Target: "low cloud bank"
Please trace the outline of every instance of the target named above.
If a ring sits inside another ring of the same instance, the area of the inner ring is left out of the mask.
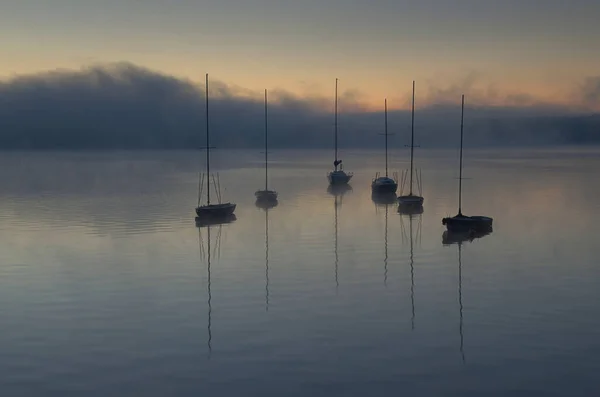
[[[94,66],[76,71],[57,71],[19,77],[0,82],[0,149],[156,149],[195,148],[203,146],[205,137],[204,88],[190,81],[159,73],[127,63]],[[576,113],[559,107],[536,103],[527,97],[513,98],[515,106],[477,105],[477,98],[467,107],[465,128],[469,144],[481,146],[523,145],[600,144],[600,115],[592,113]],[[331,147],[333,143],[333,120],[331,100],[326,98],[302,98],[281,90],[270,91],[269,121],[271,145],[278,147]],[[264,118],[262,99],[240,89],[230,87],[220,82],[213,82],[211,86],[210,119],[212,144],[221,147],[254,147],[262,145]],[[460,123],[459,93],[452,92],[453,104],[446,89],[428,98],[429,105],[416,111],[416,129],[419,144],[429,147],[456,145]],[[341,145],[347,147],[373,147],[382,145],[383,113],[364,111],[352,93],[348,93],[339,123]],[[392,147],[407,144],[410,136],[410,112],[394,111],[389,113],[389,130],[396,135],[389,140]],[[600,106],[600,77],[589,77],[581,88],[581,100],[591,108]]]

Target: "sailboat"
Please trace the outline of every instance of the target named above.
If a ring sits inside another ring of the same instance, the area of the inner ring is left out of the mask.
[[[385,136],[385,176],[381,176],[377,173],[371,184],[372,194],[393,194],[395,199],[395,193],[397,190],[398,185],[396,181],[388,176],[388,134],[388,130],[387,107],[387,99],[385,99],[384,111],[385,123],[385,131],[383,135]]]
[[[329,183],[332,185],[341,184],[346,184],[349,182],[353,175],[352,173],[346,173],[343,169],[342,160],[338,158],[338,80],[336,77],[335,88],[335,115],[334,132],[335,136],[334,149],[335,156],[334,163],[334,170],[329,173],[328,176]]]
[[[255,194],[257,201],[262,203],[266,205],[270,205],[274,206],[277,204],[278,194],[276,191],[270,190],[268,188],[268,122],[267,99],[267,91],[265,88],[264,97],[264,114],[265,118],[264,135],[264,139],[265,149],[264,153],[265,169],[265,189],[256,191]]]
[[[460,154],[459,177],[459,187],[458,214],[453,217],[446,217],[442,219],[442,224],[445,225],[449,232],[460,233],[479,234],[489,232],[491,232],[493,220],[491,217],[483,216],[467,216],[462,214],[461,202],[462,196],[462,168],[463,152],[464,108],[464,95],[462,95],[461,112],[461,125]]]
[[[411,146],[410,144],[411,152],[410,166],[409,185],[409,191],[408,195],[402,195],[398,197],[399,207],[420,207],[423,205],[424,199],[421,195],[415,195],[413,192],[413,175],[415,174],[414,169],[414,122],[415,100],[415,82],[413,81],[412,101],[411,120]],[[417,185],[421,191],[421,179],[417,173]],[[407,176],[403,175],[403,186],[406,177]]]
[[[234,217],[234,212],[237,205],[229,202],[225,203],[221,203],[220,182],[215,176],[210,174],[210,150],[209,117],[209,81],[208,74],[206,74],[205,92],[206,114],[206,177],[202,176],[200,179],[199,188],[198,205],[195,210],[197,215],[196,222],[226,221]],[[211,204],[210,188],[211,186],[211,177],[214,185],[219,203],[217,204]],[[202,188],[203,184],[203,179],[205,179],[206,185],[206,194],[207,200],[205,205],[201,205]]]

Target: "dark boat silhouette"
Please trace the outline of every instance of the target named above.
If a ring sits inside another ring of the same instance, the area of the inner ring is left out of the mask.
[[[421,188],[421,182],[420,173],[415,173],[414,168],[414,122],[415,100],[415,82],[413,81],[411,121],[411,153],[409,183],[409,191],[408,195],[401,194],[398,198],[399,207],[402,207],[408,210],[412,208],[418,209],[418,208],[423,206],[424,198],[420,195],[413,194],[413,175],[416,175],[416,182],[420,192]],[[406,180],[406,174],[403,174],[402,183],[403,188]]]
[[[203,173],[199,179],[199,186],[198,205],[195,210],[197,217],[202,219],[201,222],[218,222],[221,220],[227,220],[234,212],[236,208],[236,204],[230,202],[222,203],[220,191],[220,179],[210,174],[210,152],[209,115],[209,83],[208,74],[206,74],[205,92],[206,114],[206,178]],[[215,204],[211,204],[211,178],[214,185],[219,203]],[[204,186],[203,179],[205,179],[206,193],[206,204],[201,205],[202,187]]]
[[[264,108],[265,124],[264,128],[265,134],[264,140],[265,148],[264,154],[265,168],[265,186],[264,190],[259,190],[255,192],[255,196],[258,204],[260,202],[263,206],[267,206],[271,205],[273,206],[277,205],[278,195],[277,191],[269,190],[268,187],[268,127],[267,96],[267,91],[265,88],[264,97]]]
[[[378,171],[375,176],[375,177],[372,181],[371,188],[373,194],[391,194],[395,195],[398,185],[397,181],[393,178],[390,178],[388,174],[388,136],[390,135],[388,132],[387,104],[387,100],[386,98],[384,104],[385,126],[385,130],[383,135],[385,136],[385,176],[381,176]]]
[[[459,189],[458,214],[452,217],[446,217],[442,219],[442,224],[446,226],[447,230],[451,232],[466,233],[483,233],[490,232],[492,228],[493,220],[491,217],[483,216],[467,216],[462,214],[462,175],[463,143],[464,107],[464,95],[462,95],[461,110],[461,125],[460,154],[459,177]]]
[[[343,185],[348,184],[353,175],[352,173],[346,173],[343,168],[342,160],[338,158],[338,80],[336,77],[335,86],[335,111],[334,134],[334,153],[335,157],[334,162],[334,170],[327,174],[330,185]]]

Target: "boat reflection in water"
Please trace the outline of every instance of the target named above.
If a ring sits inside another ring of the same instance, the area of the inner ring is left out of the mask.
[[[385,205],[387,208],[387,205],[394,204],[397,202],[397,197],[395,193],[393,192],[385,192],[381,193],[373,192],[371,196],[373,202],[377,205]]]
[[[217,252],[213,252],[213,249],[216,251],[220,248],[220,244],[221,226],[218,226],[217,239],[217,244],[212,249],[211,242],[212,237],[211,228],[212,225],[206,225],[206,242],[199,227],[198,231],[199,247],[201,260],[207,264],[207,337],[208,357],[210,358],[212,351],[212,303],[211,280],[211,264],[212,258]]]
[[[338,245],[338,210],[342,205],[343,200],[343,196],[347,193],[352,191],[352,187],[347,184],[333,184],[328,186],[327,191],[330,195],[334,196],[334,252],[335,258],[334,265],[334,269],[336,288],[336,293],[339,286],[338,271],[339,264]]]
[[[389,206],[393,204],[394,203],[390,203],[388,204],[384,204],[385,209],[384,224],[385,222],[384,231],[384,286],[388,287],[387,286],[388,264],[388,228]],[[377,207],[379,205],[376,205],[376,209]]]
[[[211,357],[212,351],[212,302],[211,279],[211,269],[212,261],[216,256],[217,261],[220,257],[222,231],[224,226],[236,220],[235,215],[231,214],[230,216],[217,218],[196,218],[196,225],[198,229],[199,248],[201,260],[207,264],[207,305],[208,309],[207,318],[207,335],[208,356]],[[212,241],[213,237],[215,239],[213,247]]]
[[[343,196],[347,193],[351,192],[353,189],[351,185],[347,184],[333,184],[328,186],[327,191],[330,195],[337,197],[339,196],[339,197]]]
[[[265,200],[257,199],[254,205],[258,208],[266,211],[270,209],[274,208],[278,206],[278,200]]]
[[[388,264],[388,229],[389,207],[397,203],[397,197],[395,192],[387,191],[372,191],[372,200],[375,205],[376,212],[379,207],[384,207],[385,212],[384,215],[384,285],[387,286]]]
[[[446,245],[459,244],[459,245],[465,242],[472,242],[477,239],[482,238],[492,233],[493,229],[491,227],[488,229],[480,231],[473,229],[465,231],[444,231],[442,235],[442,244]]]
[[[204,227],[220,225],[228,224],[233,222],[237,219],[235,214],[230,214],[225,216],[213,217],[196,217],[195,220],[196,227]]]
[[[409,241],[410,254],[409,259],[410,263],[411,281],[411,313],[412,311],[411,320],[411,329],[414,330],[415,326],[415,287],[414,250],[414,242],[413,235],[419,242],[421,241],[422,219],[421,213],[411,214],[402,213],[401,220],[403,243],[407,240]],[[404,217],[408,217],[409,222],[408,231],[404,224]],[[413,222],[416,218],[417,220],[416,232],[414,229]]]
[[[265,310],[268,311],[269,307],[269,210],[277,206],[277,201],[267,201],[257,200],[255,204],[257,208],[263,209],[265,213]]]
[[[482,238],[490,234],[492,231],[491,227],[484,231],[477,231],[473,229],[468,231],[460,232],[445,231],[442,236],[442,245],[449,246],[454,244],[458,245],[458,293],[459,315],[460,351],[463,363],[465,362],[464,345],[463,320],[462,286],[462,246],[464,242],[472,242],[477,239]]]

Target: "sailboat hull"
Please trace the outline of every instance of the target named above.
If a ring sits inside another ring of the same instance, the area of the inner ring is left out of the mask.
[[[278,194],[276,191],[268,190],[260,190],[255,192],[255,196],[257,201],[264,202],[276,202],[278,198]]]
[[[424,209],[422,205],[418,206],[408,205],[399,204],[398,209],[398,213],[402,215],[407,215],[409,216],[422,214],[424,213]]]
[[[196,208],[196,213],[199,218],[212,218],[216,219],[221,218],[225,218],[232,215],[236,208],[236,204],[230,203],[223,203],[221,204],[212,204],[208,205],[200,206]]]
[[[387,194],[396,193],[398,185],[393,179],[386,177],[381,177],[374,180],[373,181],[371,186],[373,194]]]
[[[341,185],[349,183],[353,175],[354,174],[348,174],[341,170],[336,170],[338,171],[333,171],[328,174],[328,179],[330,184],[333,185]]]
[[[453,217],[447,217],[442,219],[442,224],[446,226],[447,230],[450,232],[463,233],[467,232],[476,233],[481,233],[490,232],[492,229],[493,219],[485,216],[465,216],[460,214]]]
[[[422,206],[424,202],[424,198],[420,196],[411,195],[408,195],[404,196],[399,196],[398,199],[399,205],[403,206],[412,207],[417,207]]]

